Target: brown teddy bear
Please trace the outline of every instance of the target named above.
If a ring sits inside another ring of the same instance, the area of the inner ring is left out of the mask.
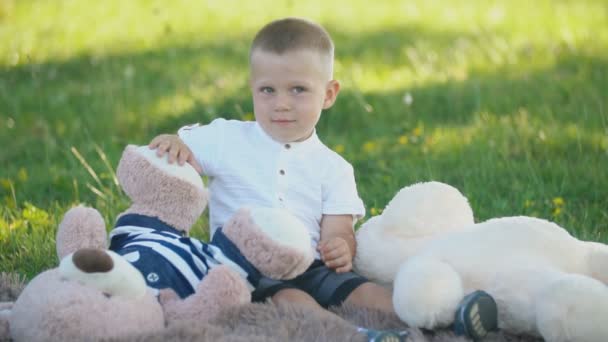
[[[223,309],[250,302],[252,288],[260,275],[289,280],[306,270],[313,261],[313,253],[305,227],[290,215],[273,209],[253,208],[239,210],[221,231],[217,242],[240,252],[242,257],[237,261],[222,248],[188,237],[189,229],[206,207],[207,192],[199,175],[188,165],[169,164],[165,158],[159,158],[146,147],[127,146],[119,163],[117,175],[122,187],[133,202],[119,217],[115,228],[110,232],[111,242],[109,251],[104,221],[97,210],[80,206],[68,211],[59,227],[57,235],[57,251],[61,262],[58,268],[43,272],[30,281],[17,300],[2,317],[9,322],[10,336],[16,341],[43,341],[94,340],[102,338],[124,338],[146,332],[160,331],[178,322],[197,324],[211,319]],[[286,224],[291,225],[290,234],[272,234]]]

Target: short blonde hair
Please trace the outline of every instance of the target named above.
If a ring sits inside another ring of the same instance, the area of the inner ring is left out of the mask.
[[[263,27],[256,35],[253,41],[250,51],[250,57],[254,50],[258,49],[279,54],[300,49],[310,49],[328,57],[333,61],[334,51],[334,44],[328,32],[320,25],[305,19],[297,18],[285,18],[273,21]]]

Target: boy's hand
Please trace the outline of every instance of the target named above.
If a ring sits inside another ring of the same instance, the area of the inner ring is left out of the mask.
[[[199,163],[195,159],[193,154],[186,144],[176,135],[163,134],[154,138],[148,145],[150,149],[157,149],[157,156],[162,157],[167,153],[169,154],[168,161],[170,164],[177,161],[179,165],[183,165],[186,162],[193,166],[196,171],[201,174],[203,170]]]
[[[326,241],[320,242],[317,248],[321,255],[321,258],[327,267],[333,269],[338,273],[348,272],[352,270],[352,261],[353,257],[349,246],[345,239],[338,237],[333,237]]]

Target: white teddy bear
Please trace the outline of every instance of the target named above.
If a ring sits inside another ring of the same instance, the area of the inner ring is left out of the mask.
[[[357,232],[358,251],[355,262],[355,270],[372,280],[393,286],[393,301],[398,317],[411,326],[431,329],[451,324],[458,304],[466,294],[476,290],[484,290],[497,301],[499,329],[518,334],[540,335],[548,341],[608,341],[608,286],[608,246],[600,243],[580,241],[554,223],[541,219],[523,216],[498,218],[475,224],[467,199],[456,189],[443,183],[430,182],[416,184],[401,190],[388,205],[380,216],[372,217]]]

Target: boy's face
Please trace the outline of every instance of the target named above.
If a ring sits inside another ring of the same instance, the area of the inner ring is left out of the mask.
[[[331,63],[317,52],[310,50],[301,50],[291,51],[281,54],[255,49],[251,55],[251,76],[250,85],[253,96],[254,112],[256,120],[265,132],[275,140],[283,143],[306,140],[311,134],[320,117],[321,111],[330,107],[334,103],[339,90],[339,83],[331,79]]]

